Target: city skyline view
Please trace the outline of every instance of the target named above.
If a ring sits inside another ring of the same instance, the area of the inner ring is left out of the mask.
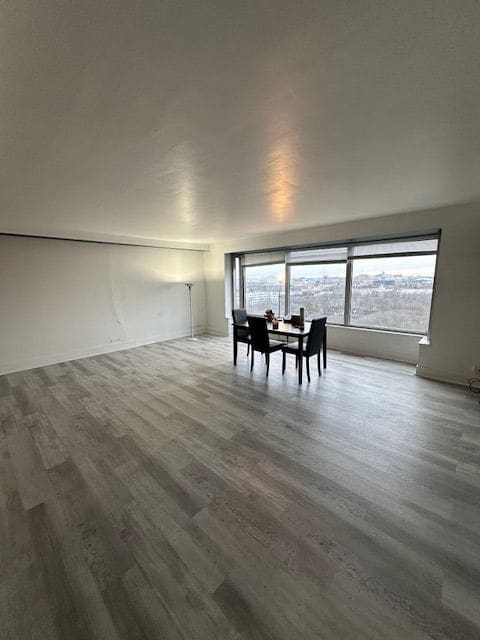
[[[424,333],[428,331],[436,255],[420,256],[400,256],[381,258],[353,259],[350,302],[347,316],[349,325]],[[346,262],[303,265],[290,265],[290,283],[289,296],[291,313],[297,312],[300,307],[304,307],[307,319],[326,315],[330,323],[345,324],[346,278]],[[262,314],[270,307],[279,315],[285,314],[285,263],[273,265],[262,265],[246,267],[244,271],[245,285],[245,306],[250,313]]]

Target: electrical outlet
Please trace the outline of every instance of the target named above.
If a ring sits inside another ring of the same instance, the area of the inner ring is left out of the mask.
[[[118,343],[119,343],[123,342],[123,338],[119,337],[117,338],[111,338],[110,341],[111,344]]]

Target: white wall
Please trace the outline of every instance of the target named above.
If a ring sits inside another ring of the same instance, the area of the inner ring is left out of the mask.
[[[182,336],[189,334],[189,314],[186,281],[193,281],[194,316],[197,332],[205,329],[205,288],[202,251],[135,247],[25,238],[0,237],[0,374]]]
[[[224,333],[229,329],[224,306],[230,304],[221,285],[225,252],[241,251],[320,242],[337,241],[377,236],[442,229],[442,237],[438,259],[436,284],[433,304],[429,344],[418,346],[416,338],[400,336],[392,333],[376,332],[348,328],[328,331],[330,346],[348,351],[392,358],[417,363],[417,374],[443,380],[464,383],[472,374],[473,366],[480,363],[480,204],[469,204],[424,211],[417,211],[354,222],[229,240],[213,248],[204,258],[208,265],[207,284],[207,326]]]
[[[402,333],[393,333],[386,331],[352,327],[328,326],[328,347],[353,354],[368,355],[379,357],[417,365],[418,359],[420,336]]]
[[[211,246],[210,250],[204,253],[204,257],[206,288],[207,332],[212,334],[221,336],[228,335],[229,327],[231,323],[231,294],[229,284],[227,281],[228,273],[226,266],[229,258],[225,253],[225,248],[223,244],[219,243]]]

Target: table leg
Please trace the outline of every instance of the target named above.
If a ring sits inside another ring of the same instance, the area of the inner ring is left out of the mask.
[[[298,355],[298,383],[302,385],[303,369],[303,336],[298,338],[298,344],[299,351]]]
[[[325,369],[327,366],[327,329],[325,326],[325,329],[323,339],[323,347],[322,345],[323,353],[323,365]]]

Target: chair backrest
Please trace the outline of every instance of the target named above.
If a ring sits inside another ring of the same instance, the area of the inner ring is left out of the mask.
[[[270,345],[266,319],[262,317],[252,316],[247,317],[250,330],[250,336],[253,349],[261,352],[265,352],[269,349]]]
[[[234,323],[237,324],[243,323],[247,322],[247,311],[244,309],[233,309],[232,311],[232,315]]]
[[[321,347],[322,346],[327,318],[323,317],[324,318],[312,319],[311,325],[307,340],[306,351],[306,355],[309,356],[320,353]]]

